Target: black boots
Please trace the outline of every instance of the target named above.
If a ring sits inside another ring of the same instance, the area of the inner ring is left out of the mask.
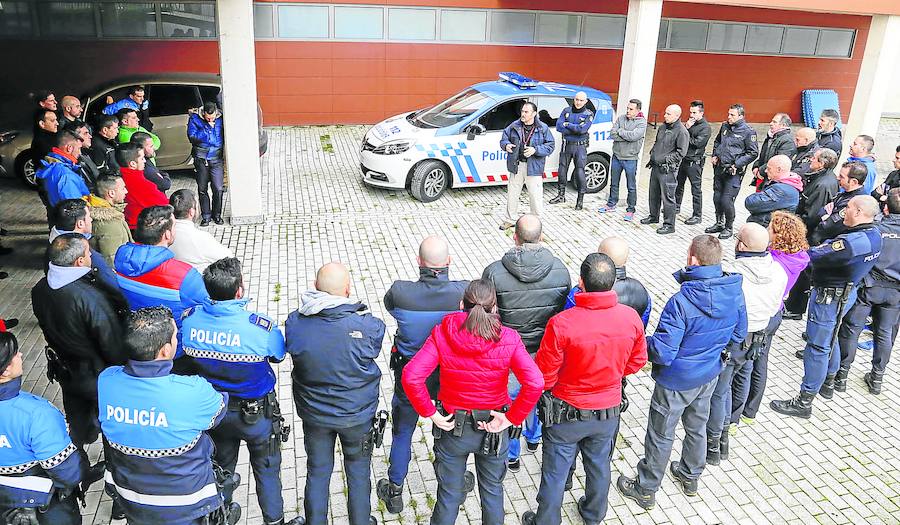
[[[706,228],[704,232],[708,234],[720,233],[725,229],[724,222],[717,222],[711,226]]]
[[[864,375],[864,381],[868,388],[870,394],[877,395],[881,393],[884,371],[880,371],[874,369]]]
[[[575,210],[581,210],[583,209],[583,205],[584,193],[579,192],[577,196],[577,202],[576,200]]]
[[[549,203],[550,204],[566,203],[565,194],[565,184],[558,184],[558,195],[550,200]]]
[[[838,392],[845,392],[847,388],[847,381],[849,372],[849,368],[841,366],[837,372],[834,378],[834,390]],[[827,377],[826,380],[827,383]]]
[[[822,398],[828,400],[832,399],[834,395],[835,385],[835,380],[836,374],[827,374],[825,380],[820,389],[819,394]]]
[[[727,424],[720,438],[720,461],[727,461],[729,458],[729,437],[728,426]]]
[[[798,396],[792,399],[776,401],[771,401],[770,406],[773,410],[781,414],[808,419],[811,417],[813,402],[816,394],[811,392],[806,392],[801,390]]]
[[[394,514],[398,514],[402,512],[404,505],[402,494],[402,487],[391,482],[386,478],[378,480],[376,487],[376,494],[379,500],[384,501],[387,512]]]
[[[721,455],[720,444],[720,437],[707,435],[707,450],[706,461],[708,465],[713,465],[715,466],[720,464]]]

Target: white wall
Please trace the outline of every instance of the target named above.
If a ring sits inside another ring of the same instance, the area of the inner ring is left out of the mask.
[[[900,60],[895,65],[883,112],[885,116],[900,118]]]

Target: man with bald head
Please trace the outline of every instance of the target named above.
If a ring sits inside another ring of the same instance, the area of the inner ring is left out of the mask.
[[[747,196],[745,206],[750,215],[748,221],[767,227],[770,221],[772,212],[780,210],[792,213],[797,210],[800,200],[800,193],[803,189],[803,184],[800,176],[791,172],[791,159],[785,155],[777,155],[769,160],[766,166],[768,181],[763,184],[756,193]]]
[[[770,159],[778,155],[785,155],[791,158],[796,152],[796,146],[790,128],[792,121],[786,113],[776,113],[771,120],[766,138],[759,151],[759,156],[753,165],[754,180],[750,184],[760,188],[767,180],[767,164]]]
[[[780,309],[788,278],[786,271],[768,252],[770,237],[766,228],[756,223],[748,222],[739,230],[735,250],[735,260],[726,271],[743,276],[741,286],[746,307],[747,323],[747,336],[742,342],[731,343],[728,348],[729,356],[721,373],[711,399],[709,419],[707,423],[707,464],[718,465],[721,460],[727,460],[729,455],[728,432],[723,431],[732,411],[732,386],[734,377],[747,361],[758,358],[765,345],[766,331],[770,320]]]
[[[379,480],[376,487],[377,496],[384,502],[389,513],[399,514],[403,509],[402,491],[410,460],[412,436],[418,421],[418,415],[406,395],[401,383],[403,369],[416,354],[432,331],[445,315],[459,310],[463,294],[469,281],[453,281],[449,279],[449,269],[451,262],[448,243],[440,236],[429,236],[421,242],[416,260],[418,268],[418,280],[397,280],[390,287],[384,297],[385,310],[398,322],[391,351],[390,367],[394,374],[394,393],[392,401],[392,440],[388,476]],[[437,370],[425,381],[432,399],[436,399],[439,385]],[[474,488],[474,476],[468,475],[466,480],[471,482],[466,488]]]
[[[313,290],[302,293],[300,307],[290,314],[285,324],[286,349],[293,361],[292,388],[298,416],[302,419],[307,463],[307,479],[304,495],[305,516],[308,523],[327,523],[330,478],[333,472],[335,439],[340,439],[348,488],[349,524],[354,525],[367,525],[372,522],[370,500],[371,487],[370,476],[372,451],[374,440],[373,425],[378,405],[381,371],[376,361],[380,353],[385,330],[384,323],[370,314],[364,304],[350,298],[351,283],[348,269],[338,262],[331,262],[318,269]]]
[[[856,301],[858,284],[876,264],[882,249],[882,234],[873,222],[878,212],[877,200],[868,195],[859,195],[852,198],[841,215],[846,229],[838,235],[809,250],[812,272],[812,288],[809,301],[809,312],[806,330],[806,346],[803,352],[804,374],[798,396],[791,399],[770,402],[772,409],[782,414],[808,419],[811,415],[813,402],[817,393],[826,400],[833,397],[841,360],[841,352],[837,348],[838,331],[843,317]],[[841,371],[842,380],[846,379],[845,371]]]
[[[689,143],[689,133],[680,120],[682,110],[680,106],[672,104],[667,107],[664,114],[664,124],[658,129],[655,143],[650,152],[650,160],[647,166],[651,169],[649,194],[649,202],[650,212],[649,216],[641,220],[641,224],[655,224],[659,222],[660,207],[662,204],[664,217],[662,226],[655,231],[659,234],[667,234],[674,233],[675,205],[675,195],[677,184],[677,176],[680,165],[687,152]]]
[[[81,117],[83,113],[83,108],[81,103],[78,98],[70,95],[67,95],[62,98],[61,105],[63,121],[59,124],[64,125],[71,123],[78,123],[82,122]]]
[[[795,133],[794,140],[796,148],[796,152],[791,158],[792,164],[791,171],[802,177],[812,170],[810,165],[815,152],[822,148],[816,140],[816,131],[811,128],[805,127],[800,129]]]
[[[580,211],[583,207],[583,198],[586,191],[586,185],[584,168],[586,163],[587,149],[589,142],[589,131],[594,119],[594,113],[587,106],[587,96],[585,92],[578,92],[573,100],[572,106],[563,110],[556,123],[556,129],[562,135],[563,143],[560,153],[560,163],[558,171],[558,196],[550,200],[550,205],[565,202],[565,190],[570,162],[574,161],[574,170],[573,175],[578,196],[576,202],[575,209]]]

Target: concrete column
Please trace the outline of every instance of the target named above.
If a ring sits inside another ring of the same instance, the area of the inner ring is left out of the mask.
[[[900,60],[900,16],[892,15],[874,15],[872,19],[854,95],[849,117],[843,131],[844,147],[844,159],[848,146],[857,135],[864,134],[876,137],[881,116],[888,98],[889,91],[894,87],[891,81],[897,64]]]
[[[251,0],[217,0],[217,17],[219,37],[219,49],[223,96],[223,107],[225,138],[225,152],[229,179],[228,190],[232,224],[251,224],[263,222],[265,218],[262,194],[261,175],[257,133],[258,125],[255,50],[254,44],[253,9]]]

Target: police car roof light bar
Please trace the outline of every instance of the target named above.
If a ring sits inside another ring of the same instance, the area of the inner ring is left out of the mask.
[[[501,72],[499,75],[499,79],[510,83],[520,88],[533,88],[538,86],[539,82],[533,79],[514,72]]]

